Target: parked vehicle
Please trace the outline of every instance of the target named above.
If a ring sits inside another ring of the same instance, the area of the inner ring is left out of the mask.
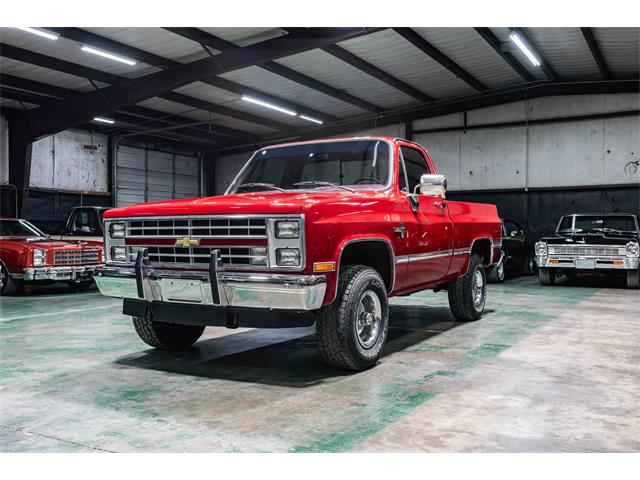
[[[535,272],[535,264],[533,248],[533,244],[525,231],[517,222],[507,219],[502,219],[502,255],[496,266],[490,269],[488,273],[488,279],[490,283],[503,283],[508,273],[509,275],[533,275]]]
[[[95,267],[102,262],[102,246],[82,241],[70,242],[52,240],[34,226],[25,220],[0,218],[0,295],[8,295],[18,292],[25,282],[36,284],[45,284],[63,280],[76,290],[85,290],[91,286]]]
[[[149,345],[163,349],[185,348],[197,341],[206,326],[288,327],[316,325],[320,351],[327,364],[341,369],[360,370],[376,364],[386,338],[389,318],[388,297],[429,289],[447,290],[452,314],[460,321],[477,320],[483,313],[486,300],[486,269],[497,261],[500,254],[500,220],[495,206],[445,200],[446,178],[437,172],[427,152],[415,143],[389,137],[364,137],[347,139],[323,140],[272,146],[255,152],[223,196],[139,204],[105,212],[107,265],[96,270],[96,282],[102,294],[124,298],[124,314],[131,315],[138,335]]]
[[[64,230],[61,235],[50,235],[51,239],[59,240],[76,241],[81,240],[99,243],[103,243],[104,236],[103,225],[103,216],[105,211],[111,207],[87,206],[74,207],[68,215]]]
[[[581,274],[626,275],[627,288],[638,288],[640,284],[639,258],[640,250],[639,246],[640,232],[637,215],[617,213],[596,213],[592,214],[573,214],[562,217],[558,225],[554,236],[543,238],[535,244],[536,262],[539,268],[539,280],[542,285],[552,285],[558,276],[563,275],[571,277]]]

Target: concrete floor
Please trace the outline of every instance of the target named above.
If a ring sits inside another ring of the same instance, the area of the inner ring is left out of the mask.
[[[640,451],[640,292],[589,281],[541,288],[532,276],[489,286],[486,317],[472,324],[455,323],[447,307],[446,294],[425,293],[392,300],[392,326],[385,356],[376,368],[359,374],[340,374],[322,366],[312,328],[277,330],[230,330],[209,328],[198,344],[188,352],[172,353],[152,351],[138,339],[128,318],[120,315],[120,302],[92,292],[72,294],[64,286],[33,290],[27,295],[0,298],[0,452],[154,451],[232,451],[329,452],[354,451],[501,452]]]

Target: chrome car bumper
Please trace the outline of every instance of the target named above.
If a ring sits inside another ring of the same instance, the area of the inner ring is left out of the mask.
[[[92,265],[90,266],[71,266],[33,267],[25,268],[23,272],[22,279],[28,281],[41,280],[64,281],[71,281],[90,280],[95,272],[97,265]]]
[[[326,286],[326,277],[316,275],[291,275],[258,273],[228,272],[219,270],[209,271],[190,271],[155,269],[149,266],[139,267],[120,267],[104,266],[97,268],[94,279],[99,289],[103,295],[128,299],[144,300],[150,302],[179,303],[193,305],[206,305],[226,307],[240,307],[264,309],[306,311],[320,308],[323,302]]]
[[[572,256],[553,255],[549,256],[535,256],[537,267],[550,268],[576,269],[595,270],[631,270],[639,268],[639,259],[619,256],[613,257],[580,257]]]

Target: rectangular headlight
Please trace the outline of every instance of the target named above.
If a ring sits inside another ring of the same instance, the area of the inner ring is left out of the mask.
[[[276,250],[276,260],[278,266],[300,266],[300,250],[291,248],[280,248]]]
[[[33,252],[33,265],[36,266],[41,266],[45,265],[46,261],[46,250],[42,249],[34,249]]]
[[[275,225],[276,234],[276,238],[285,239],[294,239],[299,238],[300,229],[298,221],[277,221]]]
[[[110,234],[111,238],[123,238],[125,235],[125,224],[123,223],[111,223],[109,228],[110,230]]]
[[[112,247],[111,248],[111,261],[118,262],[126,262],[127,260],[126,251],[126,247],[122,246],[114,246]]]
[[[250,250],[250,263],[253,265],[266,265],[266,247],[252,247]]]

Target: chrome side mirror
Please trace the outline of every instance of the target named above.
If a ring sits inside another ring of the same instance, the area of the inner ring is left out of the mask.
[[[420,179],[419,190],[420,188],[420,194],[428,196],[440,196],[444,199],[447,187],[447,183],[446,176],[437,174],[423,174]]]

